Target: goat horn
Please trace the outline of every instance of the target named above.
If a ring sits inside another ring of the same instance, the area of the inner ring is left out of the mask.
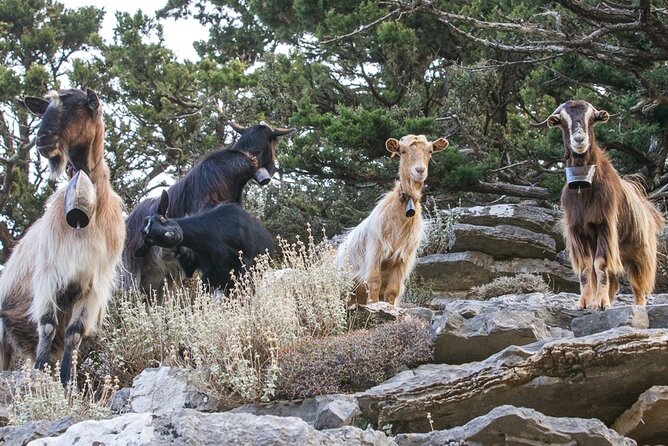
[[[275,129],[274,130],[274,135],[277,136],[281,136],[286,135],[293,132],[296,129],[281,128],[277,128]]]
[[[230,124],[231,126],[237,133],[242,134],[246,131],[247,128],[240,125],[234,122],[231,122]]]
[[[541,122],[537,123],[530,123],[528,124],[532,127],[538,128],[543,127],[547,127],[548,119],[549,121],[550,116],[555,115],[560,113],[563,108],[565,104],[566,103],[563,103],[557,107],[546,119]]]

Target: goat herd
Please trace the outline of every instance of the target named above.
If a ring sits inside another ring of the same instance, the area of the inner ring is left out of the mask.
[[[45,98],[26,97],[22,103],[41,119],[35,143],[41,155],[48,159],[54,179],[65,172],[70,179],[68,187],[57,190],[48,201],[43,215],[29,229],[15,247],[0,277],[0,369],[9,369],[14,353],[35,358],[36,369],[61,359],[61,382],[69,380],[73,352],[84,337],[100,326],[119,274],[124,285],[159,294],[166,279],[199,273],[210,288],[226,290],[231,278],[263,252],[273,253],[273,239],[264,226],[241,206],[242,190],[250,179],[266,185],[276,171],[275,151],[277,139],[293,130],[271,127],[264,122],[248,128],[232,125],[241,136],[231,148],[222,148],[207,154],[185,175],[159,197],[142,200],[124,221],[121,200],[111,187],[109,169],[104,159],[104,127],[100,100],[93,90],[70,89],[50,92]],[[665,225],[662,215],[648,200],[640,184],[621,178],[595,140],[593,126],[609,119],[608,113],[580,100],[566,102],[538,126],[559,127],[563,134],[566,181],[561,198],[565,238],[573,267],[581,283],[580,308],[608,309],[618,289],[619,278],[626,271],[637,303],[642,305],[655,286],[657,237]],[[338,248],[337,265],[351,267],[357,284],[348,304],[383,300],[392,304],[403,294],[404,284],[413,267],[423,232],[420,201],[431,155],[448,147],[445,137],[430,142],[424,136],[407,135],[398,140],[390,137],[385,144],[392,157],[399,156],[399,181],[377,204],[369,216],[350,232]]]

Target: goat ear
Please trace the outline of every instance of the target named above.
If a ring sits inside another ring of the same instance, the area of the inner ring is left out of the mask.
[[[594,124],[603,123],[608,121],[610,117],[610,116],[608,112],[604,110],[596,110],[594,114]]]
[[[95,117],[99,111],[100,107],[100,102],[97,94],[94,90],[90,89],[86,90],[87,95],[88,107]]]
[[[400,154],[400,144],[398,140],[394,138],[390,138],[386,141],[385,145],[387,150],[392,154],[391,156],[393,157]]]
[[[449,141],[445,138],[440,138],[432,142],[433,152],[438,152],[443,150],[447,148],[449,144]]]
[[[143,242],[141,246],[135,251],[134,256],[136,258],[142,258],[146,256],[150,250],[152,246],[144,242]]]
[[[50,102],[42,98],[31,96],[25,96],[24,99],[20,101],[30,112],[40,117],[43,116]]]
[[[274,131],[274,136],[277,137],[286,135],[291,133],[296,129],[280,128],[275,128]]]
[[[242,134],[248,129],[245,127],[243,127],[238,124],[234,122],[231,122],[230,124],[233,130],[240,134]]]
[[[161,196],[159,205],[158,210],[158,214],[166,218],[169,205],[169,196],[166,190],[163,190]]]

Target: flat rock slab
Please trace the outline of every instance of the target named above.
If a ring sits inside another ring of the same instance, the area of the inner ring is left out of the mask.
[[[132,390],[130,391],[129,402],[131,409],[135,412],[164,413],[185,408],[190,408],[205,411],[214,411],[221,408],[221,403],[200,389],[195,383],[191,371],[181,368],[162,367],[146,369],[133,380]]]
[[[668,386],[654,386],[641,395],[636,403],[616,420],[612,427],[614,429],[621,434],[634,439],[640,444],[649,444],[654,445],[661,444],[665,445],[668,444]]]
[[[462,426],[447,430],[437,431],[424,434],[401,434],[394,437],[398,446],[422,446],[459,444],[470,445],[571,445],[594,446],[636,446],[635,441],[624,437],[613,430],[608,428],[599,420],[591,419],[550,417],[531,409],[505,405],[495,408],[485,415],[475,418]]]
[[[248,413],[256,415],[270,415],[284,417],[298,417],[319,430],[337,428],[350,425],[356,416],[360,414],[359,408],[355,395],[325,395],[298,401],[278,401],[262,404],[248,404],[232,409],[229,413]]]
[[[362,393],[358,398],[362,416],[377,426],[391,425],[395,432],[426,432],[432,428],[425,414],[430,413],[435,429],[446,429],[462,425],[474,418],[485,414],[491,408],[505,404],[532,408],[550,416],[588,418],[597,418],[609,425],[637,400],[637,396],[652,385],[668,385],[668,332],[664,330],[644,330],[621,327],[599,334],[578,338],[569,338],[539,342],[522,347],[510,347],[484,361],[462,365],[426,365],[399,374],[382,384]]]
[[[493,226],[483,226],[459,223],[452,226],[453,236],[449,248],[449,252],[479,251],[489,255],[496,259],[506,259],[515,257],[524,258],[546,258],[552,260],[556,258],[556,247],[555,240],[551,236],[515,226],[500,224]]]
[[[541,274],[554,291],[579,291],[579,284],[570,268],[553,260],[545,259],[516,258],[505,260],[496,260],[490,255],[476,251],[467,251],[442,254],[433,254],[421,257],[417,261],[415,272],[421,277],[437,292],[445,292],[468,291],[472,287],[486,284],[499,277],[506,276],[514,276],[522,273]]]
[[[649,328],[649,321],[647,309],[644,306],[630,305],[612,308],[604,311],[599,311],[584,315],[573,319],[571,325],[571,330],[575,336],[580,337],[602,332],[616,327],[627,326],[637,328]]]
[[[71,446],[75,444],[90,445],[176,446],[185,445],[217,446],[222,445],[246,445],[259,446],[279,445],[388,446],[396,444],[382,432],[349,427],[319,431],[299,418],[267,416],[260,416],[238,413],[205,413],[190,409],[186,409],[168,414],[131,413],[107,420],[82,422],[70,427],[63,435],[35,440],[30,446],[51,445]]]
[[[0,428],[0,445],[7,446],[24,446],[34,440],[45,437],[58,435],[64,432],[73,424],[71,418],[67,417],[56,421],[42,421],[27,423],[16,426],[9,426]]]

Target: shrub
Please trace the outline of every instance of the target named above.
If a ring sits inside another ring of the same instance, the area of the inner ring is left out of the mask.
[[[411,275],[407,283],[405,292],[401,299],[401,303],[411,304],[418,306],[424,306],[430,303],[433,297],[433,288],[420,277],[415,275]]]
[[[42,372],[32,369],[30,361],[26,361],[20,372],[20,376],[8,380],[5,384],[11,391],[12,402],[7,408],[10,425],[17,425],[40,420],[52,421],[67,417],[72,417],[74,422],[90,419],[99,419],[111,417],[112,413],[108,407],[108,402],[119,387],[117,379],[112,382],[111,376],[106,376],[98,387],[94,385],[90,375],[85,375],[85,380],[81,388],[78,387],[77,377],[77,358],[75,350],[72,366],[72,377],[64,390],[60,380],[60,371],[58,367],[52,372],[48,367]]]
[[[237,280],[228,297],[218,298],[204,291],[200,285],[168,290],[163,305],[146,306],[144,296],[136,292],[119,294],[111,306],[105,327],[91,353],[90,370],[97,374],[118,375],[123,385],[129,385],[134,377],[145,368],[165,364],[190,367],[218,399],[231,405],[243,402],[266,400],[272,398],[278,373],[278,354],[306,336],[324,336],[343,333],[347,328],[345,303],[352,288],[350,274],[336,270],[333,251],[326,242],[316,246],[310,236],[306,244],[298,240],[292,244],[279,240],[284,269],[275,270],[267,256],[263,256]]]
[[[550,291],[549,287],[542,277],[542,276],[533,274],[524,273],[514,276],[506,276],[500,277],[487,284],[471,288],[470,297],[482,299],[486,299],[507,294],[517,294],[535,292],[541,292],[546,293]]]
[[[425,324],[418,319],[407,318],[402,320],[387,323],[368,330],[360,330],[337,336],[307,339],[295,345],[288,351],[280,355],[278,366],[281,371],[276,390],[276,397],[290,399],[310,397],[323,394],[361,391],[380,383],[392,376],[405,367],[413,367],[432,358],[431,338]]]
[[[449,209],[447,213],[440,210],[432,198],[424,208],[426,224],[425,234],[419,250],[418,255],[421,256],[438,253],[443,253],[449,250],[453,240],[454,232],[454,226],[459,220],[459,214],[455,211]]]

